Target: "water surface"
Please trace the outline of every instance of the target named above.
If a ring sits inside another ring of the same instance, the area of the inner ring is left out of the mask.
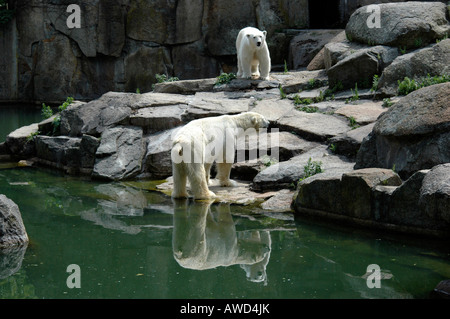
[[[12,168],[4,164],[0,166],[0,194],[4,194],[19,205],[30,242],[27,248],[0,253],[0,298],[257,298],[426,298],[439,281],[450,278],[450,250],[447,242],[402,237],[331,225],[293,218],[292,214],[273,214],[236,206],[206,202],[174,201],[162,194],[149,190],[151,183],[125,182],[111,183],[91,181],[85,178],[68,176],[48,169],[28,168]],[[368,289],[366,269],[372,263],[380,266],[382,275],[381,288]],[[66,268],[73,264],[79,265],[81,288],[68,289]],[[0,109],[0,118],[5,119],[4,109]],[[0,134],[7,134],[2,126]]]

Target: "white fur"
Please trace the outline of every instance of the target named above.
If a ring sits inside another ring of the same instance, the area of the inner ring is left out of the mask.
[[[234,186],[234,182],[229,179],[232,164],[234,159],[235,149],[235,141],[239,133],[252,128],[256,129],[268,127],[269,123],[262,115],[252,112],[247,112],[237,115],[226,115],[222,116],[205,118],[192,121],[179,130],[172,140],[172,164],[174,188],[172,193],[172,197],[177,198],[186,198],[188,195],[186,188],[187,179],[189,179],[190,187],[195,199],[203,199],[214,198],[215,194],[209,190],[208,186],[209,182],[211,165],[216,161],[217,167],[217,178],[222,186]],[[211,152],[210,146],[215,144],[214,152]]]
[[[236,42],[238,69],[237,78],[250,78],[253,76],[265,80],[269,80],[269,75],[271,68],[271,62],[270,55],[266,40],[267,32],[258,30],[258,29],[251,27],[246,27],[239,32]],[[256,46],[258,42],[261,46]]]

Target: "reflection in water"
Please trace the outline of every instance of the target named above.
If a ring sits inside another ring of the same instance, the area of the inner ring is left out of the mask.
[[[20,270],[25,253],[27,248],[27,244],[19,246],[16,246],[0,249],[0,280],[11,276]]]
[[[230,211],[230,204],[223,203],[212,206],[213,201],[195,201],[174,199],[174,223],[172,247],[175,260],[184,268],[199,270],[211,269],[221,266],[229,266],[239,264],[245,270],[248,280],[267,283],[266,267],[270,259],[271,240],[269,231],[243,231],[237,232]]]

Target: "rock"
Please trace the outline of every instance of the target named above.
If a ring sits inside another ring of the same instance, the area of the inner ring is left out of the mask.
[[[372,123],[349,131],[341,135],[334,137],[329,140],[330,149],[336,154],[343,155],[353,160],[356,159],[356,156],[364,138],[368,136],[371,132],[375,124],[376,123]]]
[[[34,86],[33,90],[34,94],[33,99],[39,101],[54,102],[57,97],[64,96],[75,96],[74,83],[78,82],[79,78],[79,74],[77,70],[78,61],[69,39],[61,34],[58,34],[45,41],[40,41],[37,46],[36,61],[35,69],[33,70],[34,74],[33,82]]]
[[[450,299],[450,280],[442,280],[442,281],[438,283],[438,284],[434,289],[432,293],[432,297],[438,299]]]
[[[208,78],[206,79],[190,80],[186,80],[169,82],[157,83],[154,88],[154,92],[159,93],[186,94],[194,94],[197,92],[212,92],[214,86],[216,82],[216,78]]]
[[[5,248],[0,249],[0,281],[7,278],[17,273],[21,269],[23,260],[27,249],[28,244],[17,246],[12,246]]]
[[[344,38],[342,41],[337,41],[329,43],[324,46],[323,57],[324,68],[328,70],[330,68],[340,61],[352,54],[362,49],[366,48],[368,46],[357,43],[348,41]]]
[[[30,125],[19,128],[9,134],[6,138],[6,144],[12,154],[17,157],[28,157],[34,154],[34,144],[33,139],[30,139],[30,137],[38,132],[38,125],[39,124],[35,123]]]
[[[327,67],[325,61],[325,46],[322,47],[322,48],[315,56],[308,65],[307,68],[308,71],[311,71],[324,69],[328,69],[331,65]],[[342,31],[333,38],[326,43],[329,44],[337,42],[341,42],[346,40],[346,36],[345,31]]]
[[[228,114],[236,114],[249,111],[250,107],[249,105],[251,101],[250,99],[232,99],[224,98],[224,94],[220,92],[218,93],[200,92],[195,94],[195,96],[191,97],[188,103],[189,107],[186,112],[182,117],[183,121],[187,122],[195,119],[213,116],[218,116]]]
[[[250,111],[258,113],[262,115],[271,122],[276,122],[282,117],[290,113],[294,108],[294,104],[290,101],[286,99],[282,99],[276,98],[278,99],[269,99],[255,100],[252,104],[255,106]]]
[[[426,175],[423,180],[420,192],[419,204],[422,211],[423,211],[428,215],[440,220],[444,223],[450,224],[450,163],[434,166]]]
[[[397,49],[384,46],[377,46],[359,50],[336,63],[336,64],[327,70],[327,74],[329,79],[329,84],[331,88],[341,82],[344,88],[354,88],[356,83],[358,83],[358,88],[370,87],[372,84],[373,76],[381,74],[385,67],[389,65],[398,55]]]
[[[124,58],[124,89],[128,92],[136,92],[138,88],[142,92],[152,92],[152,85],[156,83],[155,74],[172,74],[173,66],[172,64],[170,51],[164,47],[152,47],[140,46]],[[153,31],[154,28],[149,28]]]
[[[389,66],[385,68],[379,80],[377,92],[377,95],[381,97],[389,96],[393,96],[397,94],[398,86],[398,81],[402,81],[406,77],[417,80],[428,75],[434,76],[448,74],[450,73],[450,39],[445,39],[437,44],[397,57]]]
[[[121,180],[131,178],[135,176],[141,171],[142,159],[144,154],[143,133],[142,128],[138,127],[115,127],[106,129],[102,134],[101,141],[96,153],[96,160],[92,176],[98,178],[112,180]]]
[[[294,69],[298,69],[301,67],[306,67],[326,44],[328,43],[339,34],[343,32],[341,31],[343,30],[334,29],[330,30],[302,30],[292,39],[290,43],[289,54],[289,65]]]
[[[422,169],[428,169],[436,165],[450,162],[450,110],[448,106],[448,97],[450,90],[450,83],[444,83],[423,88],[413,92],[401,99],[379,118],[371,134],[364,140],[358,153],[355,168],[373,167],[394,168],[404,179],[410,176],[415,172]]]
[[[0,249],[2,249],[14,246],[22,246],[27,244],[29,240],[21,215],[20,211],[18,207],[12,200],[8,198],[4,195],[0,195]]]
[[[348,123],[336,117],[319,113],[309,113],[293,110],[292,112],[279,119],[277,124],[280,130],[293,132],[305,139],[317,141],[325,141],[329,138],[342,134],[350,130]]]
[[[216,194],[215,202],[226,203],[230,203],[243,206],[255,204],[263,201],[275,195],[275,192],[270,192],[272,191],[262,193],[258,192],[254,192],[249,189],[250,182],[240,181],[235,180],[237,186],[233,187],[224,187],[220,186],[218,180],[212,178],[209,187],[209,189]],[[164,183],[157,185],[156,190],[164,193],[170,196],[173,189],[173,178],[169,177]],[[187,184],[188,193],[190,189],[189,181]]]
[[[385,45],[396,47],[405,47],[410,48],[428,44],[444,37],[450,30],[450,24],[446,17],[448,16],[445,3],[437,2],[408,2],[404,3],[386,3],[378,5],[381,13],[380,22],[381,28],[369,28],[367,21],[372,12],[367,12],[367,6],[360,8],[353,13],[348,22],[346,28],[347,36],[354,41],[366,44]]]
[[[143,161],[143,170],[144,174],[150,178],[158,180],[167,178],[172,175],[172,162],[171,158],[172,140],[172,136],[181,128],[176,128],[157,133],[149,136],[148,138],[147,149],[146,154]]]
[[[271,77],[280,82],[283,92],[287,94],[293,93],[297,93],[301,90],[307,89],[310,85],[312,80],[316,85],[321,84],[325,85],[329,82],[325,70],[318,70],[316,71],[305,71],[289,72],[286,74],[271,74]]]
[[[383,102],[377,102],[360,100],[352,104],[348,104],[336,110],[335,114],[343,115],[347,118],[354,118],[355,122],[361,125],[369,124],[375,122],[380,115],[388,110],[382,106]]]
[[[261,208],[266,211],[275,212],[289,212],[293,209],[291,209],[291,205],[295,191],[286,189],[285,190],[281,190],[278,192],[273,196],[261,204]]]
[[[186,105],[171,105],[167,106],[148,107],[140,109],[135,113],[131,115],[129,121],[131,125],[143,127],[145,131],[152,133],[160,131],[168,130],[175,127],[183,124],[182,117],[186,110]]]
[[[212,90],[211,83],[220,72],[221,68],[219,61],[215,58],[210,56],[204,44],[203,40],[182,45],[178,45],[172,48],[171,52],[172,56],[173,72],[179,79],[189,81],[195,79],[202,79],[197,83],[202,83],[204,86],[204,91],[208,91]],[[193,89],[192,93],[200,91],[195,85],[197,84],[195,83],[189,83],[188,89]],[[205,81],[206,78],[210,81]]]
[[[176,94],[154,93],[137,94],[131,93],[126,93],[110,92],[105,94],[100,98],[84,104],[80,103],[71,104],[68,108],[61,113],[61,120],[60,129],[62,135],[79,136],[86,134],[98,136],[108,127],[122,123],[127,123],[134,111],[143,108],[186,104],[186,96]]]
[[[35,140],[36,148],[36,156],[40,159],[46,161],[50,165],[54,166],[57,168],[63,169],[66,167],[80,167],[80,160],[81,156],[80,151],[81,138],[68,137],[64,136],[52,137],[38,135]]]
[[[298,188],[298,193],[295,198],[293,205],[296,212],[301,213],[308,210],[316,210],[357,219],[370,220],[375,219],[376,214],[372,208],[372,193],[374,188],[379,185],[388,186],[399,186],[402,182],[398,175],[391,170],[381,169],[366,169],[362,170],[344,172],[334,171],[330,173],[326,173],[315,175],[299,183]]]
[[[278,190],[285,188],[290,188],[294,187],[300,179],[305,177],[305,173],[304,168],[310,158],[313,161],[321,162],[321,167],[323,171],[351,171],[353,167],[354,163],[348,162],[330,153],[323,144],[304,153],[296,156],[287,161],[274,164],[261,171],[253,180],[252,189],[256,191]]]

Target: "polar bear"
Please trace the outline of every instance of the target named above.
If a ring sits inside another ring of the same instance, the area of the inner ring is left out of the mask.
[[[210,169],[215,160],[217,167],[217,176],[220,186],[230,187],[236,185],[229,178],[232,165],[233,165],[236,148],[236,142],[238,138],[255,132],[261,128],[268,128],[269,122],[261,115],[254,112],[246,112],[236,115],[226,115],[193,120],[176,132],[175,136],[172,139],[172,150],[171,157],[172,161],[173,185],[172,198],[188,198],[186,187],[187,178],[189,181],[191,190],[195,199],[205,199],[214,198],[215,194],[209,190],[208,186],[210,177]]]
[[[265,80],[269,80],[269,75],[271,68],[271,62],[270,55],[266,40],[267,32],[251,27],[247,27],[240,30],[236,41],[236,45],[238,65],[238,69],[237,78],[250,78],[253,76]]]

